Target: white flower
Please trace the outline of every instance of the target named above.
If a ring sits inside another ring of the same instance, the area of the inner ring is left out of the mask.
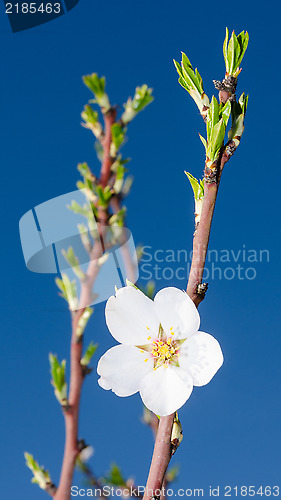
[[[109,349],[100,359],[97,370],[100,376],[99,385],[106,390],[111,390],[120,397],[129,396],[139,391],[145,406],[158,415],[163,416],[171,414],[181,407],[190,396],[194,386],[203,386],[209,382],[223,363],[223,356],[218,342],[211,335],[198,331],[200,320],[199,314],[193,302],[185,292],[173,287],[165,288],[158,292],[153,301],[133,286],[128,286],[117,290],[116,297],[110,297],[107,303],[105,312],[107,325],[113,337],[122,344]]]

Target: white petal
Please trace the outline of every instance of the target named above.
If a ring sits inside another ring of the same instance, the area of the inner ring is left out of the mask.
[[[198,330],[200,323],[200,316],[193,302],[187,294],[186,292],[172,287],[161,289],[156,295],[154,301],[157,314],[163,328],[167,335],[172,331],[174,334],[174,338],[182,339],[190,336]]]
[[[188,338],[182,345],[179,352],[179,362],[180,366],[185,373],[187,373],[193,377],[193,382],[195,386],[203,386],[210,382],[210,381],[221,366],[223,362],[223,355],[219,344],[213,336],[203,332],[196,332],[193,336]]]
[[[125,345],[118,345],[108,350],[101,358],[98,363],[97,372],[101,377],[98,381],[99,385],[106,390],[111,390],[116,394],[123,397],[131,395],[139,391],[142,378],[146,376],[149,371],[153,369],[153,359],[147,352],[143,352],[137,347]]]
[[[120,289],[116,293],[116,297],[112,296],[107,302],[105,312],[106,322],[113,337],[120,343],[132,345],[139,345],[148,344],[150,341],[148,337],[156,338],[159,330],[159,321],[155,312],[154,302],[138,290],[131,285]]]
[[[186,374],[184,382],[180,374],[180,369],[169,365],[168,367],[162,366],[151,372],[141,381],[141,385],[140,394],[145,406],[156,414],[162,416],[170,415],[182,406],[190,396],[193,388],[192,378]]]

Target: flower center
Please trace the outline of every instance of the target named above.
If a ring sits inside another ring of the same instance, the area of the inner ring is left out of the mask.
[[[178,356],[178,349],[177,342],[172,339],[173,338],[169,338],[165,341],[158,339],[154,341],[153,340],[151,353],[154,358],[156,362],[154,368],[155,369],[165,364],[167,366],[173,357]]]

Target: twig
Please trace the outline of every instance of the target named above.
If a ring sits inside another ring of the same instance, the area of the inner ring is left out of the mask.
[[[72,325],[71,354],[71,370],[70,377],[69,406],[64,412],[65,424],[65,442],[64,455],[60,479],[59,486],[54,497],[55,500],[69,500],[70,496],[73,474],[76,460],[80,452],[78,445],[78,428],[79,410],[81,391],[84,379],[82,369],[80,362],[82,354],[82,341],[78,342],[76,333],[78,322],[85,309],[81,309],[76,312],[73,318]]]

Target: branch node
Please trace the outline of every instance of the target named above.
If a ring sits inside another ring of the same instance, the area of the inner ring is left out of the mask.
[[[84,439],[81,439],[77,441],[77,448],[79,452],[79,453],[83,450],[87,448],[88,448],[89,445],[87,445]]]
[[[234,142],[232,141],[226,146],[225,150],[228,156],[232,156],[236,150],[236,146]]]
[[[199,283],[196,287],[196,293],[201,296],[205,296],[206,293],[208,289],[208,283],[201,283],[201,284]]]

